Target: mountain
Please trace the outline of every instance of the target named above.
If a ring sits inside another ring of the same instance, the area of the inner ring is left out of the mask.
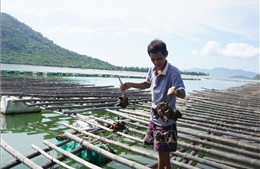
[[[36,65],[47,66],[73,67],[80,68],[93,68],[97,69],[118,70],[122,69],[122,67],[116,66],[104,61],[84,55],[81,55],[77,53],[61,47],[55,44],[50,40],[45,37],[40,33],[33,30],[25,24],[20,22],[12,16],[5,13],[1,13],[1,63],[14,64]]]
[[[256,77],[258,74],[254,72],[246,71],[239,69],[231,69],[219,67],[212,69],[203,69],[197,68],[181,70],[183,71],[187,71],[202,72],[207,73],[211,76],[221,77],[232,78],[238,78],[236,77],[243,78],[248,78],[252,79]]]
[[[45,37],[40,33],[33,30],[28,26],[10,15],[2,12],[0,16],[1,18],[1,63],[12,64],[36,65],[43,66],[56,66],[60,67],[83,68],[99,69],[110,70],[119,70],[132,71],[147,72],[148,68],[128,67],[124,67],[116,66],[102,60],[90,57],[86,55],[82,55],[77,53],[61,47],[55,44],[50,40]],[[233,70],[225,68],[216,68],[211,70],[203,69],[192,69],[182,70],[181,74],[194,75],[199,75],[208,74],[211,76],[225,77],[240,76],[240,77],[244,76],[248,78],[253,78],[258,74],[251,72],[249,72],[238,69]]]

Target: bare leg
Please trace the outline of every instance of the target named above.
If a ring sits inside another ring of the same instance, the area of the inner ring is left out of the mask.
[[[170,153],[168,152],[159,152],[158,155],[159,153],[158,165],[158,169],[169,169],[171,168],[170,161]]]

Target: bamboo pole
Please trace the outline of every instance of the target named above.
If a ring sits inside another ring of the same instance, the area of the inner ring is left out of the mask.
[[[196,136],[200,138],[202,138],[219,141],[226,143],[243,147],[249,149],[253,151],[260,151],[260,146],[256,144],[240,141],[236,140],[235,142],[233,139],[224,138],[213,136],[209,136],[208,134],[198,133],[191,130],[183,129],[182,127],[178,127],[178,131],[182,133],[187,133],[185,134]],[[203,130],[207,132],[210,131],[212,132],[210,133],[216,133],[211,131],[214,130],[214,128],[212,129],[205,128],[203,127],[198,127],[201,129],[205,129]],[[127,117],[134,121],[138,119],[138,116],[136,116],[133,118],[128,116],[124,114],[123,113],[124,117]],[[190,128],[196,128],[197,126],[198,125],[190,124]],[[122,115],[123,114],[117,113],[115,112],[117,111],[110,111],[108,112],[112,112],[118,115]],[[182,124],[184,123],[177,122],[177,124]],[[144,128],[148,128],[146,127],[144,126]],[[224,134],[226,134],[225,131]],[[245,139],[247,139],[246,137]],[[256,137],[255,139],[257,139]],[[147,123],[148,125],[148,122]]]
[[[88,121],[88,119],[84,118],[78,116],[80,120],[81,120],[90,124],[94,126],[96,126],[107,131],[112,131],[112,130],[106,127],[99,124]],[[122,132],[119,132],[118,130],[117,134],[118,134],[125,137],[138,142],[142,142],[142,140],[138,138],[128,135]]]
[[[104,103],[94,104],[85,105],[65,106],[59,106],[45,107],[46,110],[61,109],[65,109],[78,108],[76,109],[86,108],[101,107],[110,107],[115,106],[117,102],[108,102]],[[130,99],[129,103],[134,103],[139,102],[144,100],[139,100],[131,101]],[[82,112],[82,110],[76,111],[78,110],[74,110],[73,113],[77,113]],[[44,105],[46,105],[45,103]]]
[[[201,164],[203,164],[217,168],[224,169],[235,169],[235,168],[224,164],[220,164],[214,161],[207,160],[202,158],[198,158],[195,156],[185,153],[179,152],[181,151],[177,151],[175,152],[171,152],[171,154],[178,156],[179,156],[195,161]]]
[[[194,149],[195,150],[200,151],[214,155],[221,156],[223,158],[225,158],[233,161],[238,162],[245,164],[247,164],[251,166],[258,167],[259,169],[260,165],[260,161],[257,159],[251,159],[247,157],[243,156],[239,156],[235,154],[228,153],[222,152],[216,150],[203,148],[199,146],[190,145],[183,142],[178,142],[179,145],[190,148],[190,149]]]
[[[57,106],[45,107],[46,110],[53,110],[57,109],[58,110],[75,108],[79,109],[83,108],[87,108],[100,107],[110,107],[115,106],[116,102],[112,103],[107,103],[99,104],[83,105],[67,106]]]
[[[254,96],[253,93],[258,90],[259,90],[259,86],[251,86],[243,89],[243,94],[242,96],[240,91],[234,88],[236,90],[229,90],[232,89],[233,88],[228,88],[230,89],[225,91],[221,90],[223,91],[216,90],[212,91],[213,90],[196,91],[196,93],[206,95],[212,95],[216,98],[224,98],[229,99],[236,98],[235,101],[240,100],[242,100],[246,102],[247,100],[251,101],[255,101],[255,100],[259,99],[258,95]],[[256,102],[255,102],[256,104],[258,103]],[[244,90],[246,89],[247,91]],[[252,91],[249,91],[250,90]]]
[[[192,95],[192,102],[187,102],[187,105],[192,105],[192,103],[200,103],[200,105],[209,106],[211,106],[217,108],[222,108],[228,111],[229,110],[236,110],[241,111],[242,108],[242,110],[250,113],[251,112],[258,111],[259,113],[259,107],[257,107],[257,99],[259,102],[259,99],[255,98],[256,103],[252,103],[252,101],[249,102],[252,104],[246,105],[242,105],[239,103],[246,100],[243,99],[239,100],[238,101],[236,97],[236,103],[231,103],[228,101],[223,100],[222,96],[221,99],[221,101],[219,98],[215,98],[210,95],[206,95],[203,97],[199,96],[199,97],[195,95],[196,96]],[[244,114],[246,113],[240,112]],[[235,98],[230,98],[233,99]],[[230,100],[229,98],[228,100]],[[255,115],[257,115],[256,113]],[[211,98],[208,98],[209,97]]]
[[[181,120],[179,121],[186,121],[186,123],[188,123],[200,125],[206,125],[208,127],[206,124],[202,123],[194,123],[193,121],[200,121],[195,119],[196,120],[191,119],[194,120],[192,121],[183,120],[185,119],[185,115],[183,119],[179,119]],[[235,130],[224,128],[216,126],[210,126],[213,128],[221,129],[225,131],[227,130],[231,131],[229,130],[234,131],[235,131]],[[249,135],[249,137],[252,135],[254,135],[258,137],[259,135],[260,134],[249,133],[243,132],[248,135]],[[243,131],[240,130],[236,131],[236,132],[240,133],[239,134]],[[119,110],[121,111],[128,112],[125,110]],[[246,137],[248,140],[248,138],[246,135],[244,138]],[[257,138],[253,140],[258,140],[258,138]],[[253,130],[254,129],[250,130],[253,131]],[[148,116],[150,115],[145,115]],[[215,124],[218,125],[220,124]]]
[[[218,166],[216,167],[223,166],[221,167],[226,166],[222,164],[218,164],[214,165],[215,162],[212,162],[204,160],[193,158],[193,160],[196,159],[195,161],[199,161],[197,162],[202,161],[203,161],[204,164],[207,164],[212,166],[213,165],[214,167]],[[88,132],[85,132],[78,130],[74,128],[72,128],[78,131],[84,133],[82,134],[87,134],[89,137],[90,135],[86,133]],[[108,143],[112,143],[109,141],[107,142],[108,141],[102,138],[99,139],[102,140],[106,142]],[[181,155],[184,157],[188,158],[186,153],[185,155]],[[175,165],[180,166],[179,164],[175,164]],[[138,142],[142,143],[142,139],[141,141]],[[118,143],[116,144],[119,146],[120,146]],[[95,136],[95,137],[99,137],[100,136]],[[131,139],[131,137],[126,137],[129,138]],[[67,126],[69,125],[63,124]],[[228,168],[228,166],[225,167]],[[129,150],[131,150],[130,148]],[[232,168],[231,166],[230,168]],[[93,135],[92,136],[94,137]]]
[[[236,146],[247,149],[251,151],[260,151],[260,146],[258,144],[254,144],[250,143],[251,144],[242,141],[230,139],[229,138],[225,138],[211,135],[204,133],[197,132],[199,133],[197,133],[192,130],[185,129],[181,128],[178,128],[178,132],[184,133],[188,135],[195,136],[199,138],[203,138],[205,139],[219,141],[223,143],[230,144],[234,146]]]
[[[223,132],[219,134],[224,134],[229,135],[240,138],[247,139],[252,139],[250,140],[258,142],[260,141],[256,138],[260,136],[259,135],[257,130],[256,128],[255,132],[249,132],[241,130],[238,130],[227,127],[221,127],[221,123],[204,123],[199,120],[195,120],[191,119],[192,120],[188,120],[184,118],[183,119],[179,119],[179,123],[186,126],[190,126],[192,124],[197,125],[196,127],[199,129],[206,130],[202,128],[206,128],[205,127],[217,129],[217,131],[221,132],[222,129],[223,131]],[[252,129],[251,131],[253,131]],[[228,134],[229,133],[231,134]],[[236,134],[237,133],[239,134]]]
[[[220,127],[217,127],[214,125],[203,123],[202,124],[198,122],[194,123],[194,122],[190,120],[186,120],[180,119],[178,123],[183,126],[184,126],[192,128],[200,129],[208,132],[211,133],[226,135],[235,137],[241,139],[243,139],[256,142],[256,143],[260,143],[259,136],[255,137],[255,136],[248,135],[244,133],[239,133],[239,131],[236,131],[237,133],[232,132],[232,130],[227,128],[226,129],[226,130]],[[218,129],[221,128],[221,130]],[[203,127],[204,126],[206,127]]]
[[[243,108],[242,108],[243,110],[239,109],[241,110],[231,109],[231,108],[228,110],[223,107],[220,108],[212,106],[213,105],[204,106],[196,104],[196,106],[187,105],[186,111],[191,110],[195,111],[198,110],[201,112],[206,112],[211,114],[215,114],[219,116],[219,117],[223,117],[224,114],[226,118],[227,117],[231,117],[229,118],[239,119],[246,122],[250,122],[251,120],[257,122],[255,123],[259,123],[256,119],[260,117],[260,116],[256,114],[257,113],[252,114],[252,111],[247,111],[249,112],[244,111],[247,109]]]
[[[78,146],[78,147],[70,151],[70,153],[75,154],[76,154],[86,149],[84,148],[86,147],[80,146]],[[54,165],[53,162],[48,162],[44,164],[41,166],[44,168],[49,168],[53,166]],[[62,154],[59,156],[55,158],[61,161],[67,158],[67,156],[66,156]],[[96,129],[89,131],[90,132],[94,132],[99,130],[100,129]],[[98,140],[92,140],[91,143],[95,144],[97,141]],[[59,147],[61,145],[59,144],[55,145]],[[68,138],[66,141],[70,142],[70,141]],[[73,132],[72,132],[72,134],[77,134]],[[50,149],[52,148],[47,147]],[[66,137],[65,134],[64,137]]]
[[[229,151],[229,152],[231,151],[237,154],[246,155],[244,156],[255,158],[259,158],[259,153],[257,153],[250,151],[245,150],[238,148],[227,146],[223,144],[219,144],[205,140],[206,139],[197,139],[193,137],[192,137],[189,135],[182,134],[178,134],[178,136],[179,138],[189,140],[189,141],[199,143],[205,145],[214,147],[222,150]]]
[[[55,150],[74,160],[88,168],[93,169],[101,169],[101,168],[93,164],[86,161],[75,155],[60,148],[53,144],[48,142],[49,141],[43,140],[43,143]]]
[[[88,136],[95,138],[103,142],[104,142],[126,149],[130,151],[136,152],[137,153],[154,159],[158,159],[158,157],[157,155],[145,152],[139,149],[134,148],[124,144],[107,139],[101,136],[98,136],[94,134],[90,133],[80,129],[78,129],[70,125],[64,123],[62,124],[69,128],[70,128]],[[189,159],[191,159],[195,161],[201,162],[204,164],[206,164],[215,167],[219,167],[227,169],[233,169],[233,168],[222,164],[218,164],[214,162],[207,160],[201,159],[197,157],[191,156],[193,155],[188,155],[183,153],[179,153],[178,152],[179,156],[185,157]],[[179,167],[188,168],[197,168],[189,165],[184,165],[183,163],[176,161],[172,161],[172,165],[173,164]]]
[[[10,154],[18,160],[20,161],[27,166],[32,169],[41,169],[43,168],[39,166],[29,159],[14,149],[9,145],[2,139],[0,140],[1,146],[4,149]]]
[[[142,150],[126,145],[122,143],[118,142],[105,138],[101,136],[96,135],[89,132],[85,131],[81,129],[79,129],[65,123],[61,123],[65,126],[74,130],[87,136],[92,137],[101,141],[101,142],[105,142],[111,144],[125,149],[131,151],[135,152],[144,156],[152,158],[157,160],[158,158],[158,156],[152,153],[148,153]]]
[[[193,95],[192,93],[192,100],[195,101],[205,100],[213,102],[217,102],[222,104],[226,106],[230,106],[231,107],[230,105],[232,105],[232,107],[237,108],[246,107],[248,111],[249,110],[252,111],[257,110],[257,107],[253,105],[256,104],[257,104],[257,98],[255,103],[252,102],[252,100],[248,101],[243,99],[244,100],[240,99],[239,102],[236,98],[235,101],[231,101],[233,100],[237,97],[228,98],[226,99],[221,96],[221,99],[219,99],[215,97],[210,97],[210,101],[208,98],[207,100],[207,96],[211,96],[210,95],[198,94],[194,93]]]
[[[190,115],[194,114],[196,115],[194,116],[202,117],[198,115],[195,114],[197,114],[204,115],[203,117],[207,116],[209,120],[210,119],[217,121],[220,121],[224,123],[224,122],[232,124],[242,125],[250,127],[252,126],[253,127],[257,127],[259,126],[255,124],[250,122],[238,121],[238,119],[234,117],[233,119],[233,117],[225,118],[223,116],[221,117],[220,115],[216,115],[216,113],[212,113],[209,111],[203,111],[199,109],[187,109],[185,110],[184,111],[184,116],[188,111]]]
[[[10,162],[9,163],[4,165],[5,166],[1,166],[1,169],[8,169],[16,166],[22,163],[18,160],[14,160]],[[26,158],[31,159],[35,157],[40,155],[41,154],[37,151],[35,152],[34,152],[26,156]],[[60,146],[69,142],[69,140],[66,140],[62,142],[57,145],[58,146]],[[49,147],[47,148],[42,149],[46,152],[50,151],[51,150]]]
[[[236,148],[228,146],[222,145],[224,144],[219,144],[213,143],[203,139],[197,139],[193,137],[190,137],[190,135],[186,135],[178,133],[180,134],[178,134],[179,138],[180,138],[188,140],[192,142],[197,142],[201,144],[205,144],[206,145],[211,146],[224,150],[231,151],[235,153],[241,154],[246,156],[255,158],[259,158],[259,154],[257,153],[252,152],[241,149]],[[92,117],[92,116],[90,117],[100,122],[106,123],[108,124],[112,124],[112,122],[96,117]],[[128,127],[128,131],[134,132],[138,134],[145,135],[145,132],[143,132],[139,130],[131,129],[133,128]],[[219,141],[218,137],[214,136],[210,137],[212,138],[213,137],[217,138],[215,140]],[[190,131],[185,133],[195,133]],[[143,128],[148,128],[145,126],[143,126]],[[256,147],[254,147],[252,148],[255,150]],[[245,143],[243,142],[242,142],[241,145]],[[196,134],[192,134],[195,136],[196,136]],[[256,148],[259,149],[260,149],[260,147]],[[130,123],[128,122],[124,121],[127,123]],[[84,118],[83,116],[82,118]],[[202,138],[201,136],[200,138]]]
[[[250,128],[248,127],[250,126],[243,126],[233,125],[229,123],[225,123],[228,122],[233,122],[230,120],[222,119],[211,117],[206,115],[202,115],[198,114],[199,115],[190,112],[185,111],[181,111],[184,112],[182,119],[192,120],[200,122],[204,122],[214,124],[217,126],[227,126],[225,127],[236,129],[243,130],[243,132],[249,132],[247,133],[255,135],[254,132],[256,133],[260,132],[259,129],[255,128],[256,129]],[[190,117],[191,116],[193,117]],[[250,132],[252,133],[249,133]]]
[[[111,153],[92,144],[83,140],[83,139],[73,135],[71,133],[65,132],[65,134],[68,138],[73,140],[92,150],[110,159],[123,164],[132,168],[141,169],[148,169],[148,167],[146,167],[140,164],[129,160],[121,157],[112,153]]]
[[[233,105],[228,104],[228,105],[222,103],[220,104],[214,101],[210,100],[204,100],[201,98],[199,99],[193,98],[193,101],[191,102],[187,102],[186,105],[187,107],[191,107],[192,108],[196,103],[196,107],[200,108],[204,110],[206,110],[208,109],[214,112],[215,112],[218,110],[226,110],[218,113],[222,114],[224,111],[225,113],[232,112],[238,112],[240,113],[235,115],[239,116],[241,116],[244,118],[248,118],[248,116],[250,116],[259,117],[259,113],[256,112],[259,112],[259,108],[244,107]]]
[[[71,167],[55,158],[51,156],[43,150],[33,144],[31,145],[32,147],[33,148],[39,152],[44,156],[50,160],[63,167],[69,169],[76,169],[72,167]]]
[[[241,146],[241,147],[245,147],[250,149],[254,151],[256,151],[260,150],[260,147],[256,145],[254,146],[253,144],[249,144],[245,142],[242,142],[238,141],[234,142],[234,140],[230,139],[224,139],[219,137],[213,136],[208,136],[208,134],[204,134],[204,136],[203,133],[195,133],[195,136],[198,135],[196,136],[201,137],[203,135],[204,139],[206,136],[206,138],[215,139],[215,140],[229,143]],[[187,129],[186,132],[188,134],[193,134],[194,136],[194,132],[190,131],[187,132]],[[178,129],[179,131],[181,130],[179,129]],[[132,120],[134,120],[133,118]],[[185,131],[184,129],[183,131]],[[238,149],[237,151],[239,151]],[[254,154],[253,152],[252,154]]]
[[[1,91],[0,90],[0,94],[3,95],[15,96],[24,97],[33,97],[50,98],[62,98],[79,97],[113,97],[118,97],[120,93],[116,93],[112,94],[110,92],[104,93],[94,93],[96,92],[90,93],[77,93],[65,94],[61,93],[57,94],[51,93],[34,93],[30,92],[26,93],[22,91],[15,92]],[[143,96],[146,94],[134,94],[132,95],[127,96],[129,97],[136,97]],[[151,99],[146,99],[149,100]]]
[[[258,97],[252,94],[259,89],[255,89],[252,93],[252,91],[243,91],[243,94],[239,93],[238,95],[237,90],[229,91],[229,93],[227,93],[224,91],[217,91],[217,90],[213,92],[211,91],[204,90],[200,91],[195,91],[191,94],[194,95],[197,97],[201,97],[208,98],[205,96],[210,96],[215,99],[216,99],[220,102],[222,101],[226,101],[228,100],[233,102],[230,102],[235,104],[239,103],[237,102],[242,100],[244,103],[248,103],[250,101],[256,101],[254,100]],[[222,100],[218,98],[223,98],[223,100]]]
[[[90,117],[92,118],[99,122],[104,123],[111,125],[114,124],[112,123],[114,122],[103,119],[93,116]],[[132,128],[127,128],[128,131],[137,133],[143,135],[145,134],[145,132]],[[131,124],[134,125],[134,124],[125,120],[123,121],[127,124]]]
[[[256,137],[244,134],[238,133],[239,134],[228,131],[225,131],[226,129],[223,129],[224,131],[220,130],[216,129],[216,127],[217,126],[204,123],[200,123],[189,120],[179,119],[178,122],[178,124],[192,128],[194,128],[206,131],[212,133],[221,134],[225,135],[234,136],[234,137],[248,140],[251,140],[257,143],[258,142],[260,142],[259,137]],[[117,115],[119,115],[126,118],[130,118],[130,116],[132,120],[140,121],[138,119],[149,121],[147,120],[150,120],[145,117],[143,119],[142,116],[138,116],[132,115],[134,116],[123,114],[119,112],[107,110],[108,111]],[[145,123],[148,124],[148,122]],[[202,127],[205,126],[207,127]]]
[[[29,106],[35,106],[46,105],[50,105],[65,104],[90,104],[97,103],[106,102],[110,102],[114,103],[118,100],[116,98],[114,99],[109,99],[111,100],[105,99],[94,99],[83,101],[77,101],[73,100],[65,101],[60,100],[56,102],[56,101],[51,102],[37,103],[32,104]]]
[[[147,119],[147,118],[138,119],[140,118],[137,116],[133,116],[135,117],[128,115],[130,114],[124,114],[117,111],[112,110],[108,109],[105,110],[116,115],[118,115],[122,117],[130,119],[134,121],[140,122],[148,125],[149,123]]]
[[[243,133],[248,135],[253,136],[259,137],[260,135],[258,132],[260,132],[256,129],[248,128],[248,126],[246,127],[240,126],[236,126],[225,123],[223,123],[222,119],[212,118],[214,119],[207,117],[209,116],[203,116],[197,115],[193,113],[188,113],[184,111],[185,112],[183,115],[183,117],[178,121],[185,121],[189,120],[188,123],[195,124],[201,124],[199,125],[206,123],[212,124],[215,126],[212,128],[220,129],[226,131],[231,131],[239,133]],[[141,116],[149,117],[150,116],[149,112],[145,111],[140,111],[132,110],[132,111],[125,109],[120,109],[121,112],[130,113],[128,114],[133,114]],[[194,118],[197,117],[201,117],[205,119],[201,120],[200,118]],[[191,115],[193,116],[191,117],[189,117],[188,114]],[[201,123],[194,123],[195,121],[199,122]],[[223,127],[223,126],[227,126],[228,128]],[[210,119],[212,120],[209,120]],[[236,129],[238,130],[235,130]],[[250,131],[252,132],[249,132]]]
[[[62,113],[64,114],[68,114],[68,115],[72,114],[76,114],[81,113],[92,111],[99,110],[114,109],[120,109],[120,107],[110,106],[111,107],[106,106],[108,107],[96,107],[84,109],[78,110],[63,110]]]

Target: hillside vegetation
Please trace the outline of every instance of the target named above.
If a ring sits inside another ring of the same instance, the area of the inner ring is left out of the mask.
[[[102,60],[90,57],[86,55],[81,55],[77,53],[61,47],[55,44],[50,40],[45,37],[40,33],[33,30],[28,26],[10,15],[5,13],[1,13],[1,63],[12,64],[36,65],[43,66],[69,67],[72,68],[88,68],[92,69],[115,70],[136,71],[147,72],[149,68],[129,67],[124,67],[116,66]],[[209,75],[202,72],[193,72],[185,71],[181,74],[192,75]]]
[[[39,65],[44,66],[58,66],[62,67],[85,68],[105,69],[110,70],[122,70],[124,67],[115,66],[107,62],[94,58],[85,55],[81,55],[77,53],[63,48],[55,44],[50,40],[45,37],[40,33],[33,30],[25,24],[20,22],[13,17],[5,13],[1,13],[1,63],[14,64]]]

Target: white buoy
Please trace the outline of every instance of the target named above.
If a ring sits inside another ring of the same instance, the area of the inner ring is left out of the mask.
[[[25,102],[20,99],[16,97],[2,96],[1,99],[1,112],[5,114],[15,114],[28,113],[32,113],[41,112],[41,109],[38,107],[29,107]]]

